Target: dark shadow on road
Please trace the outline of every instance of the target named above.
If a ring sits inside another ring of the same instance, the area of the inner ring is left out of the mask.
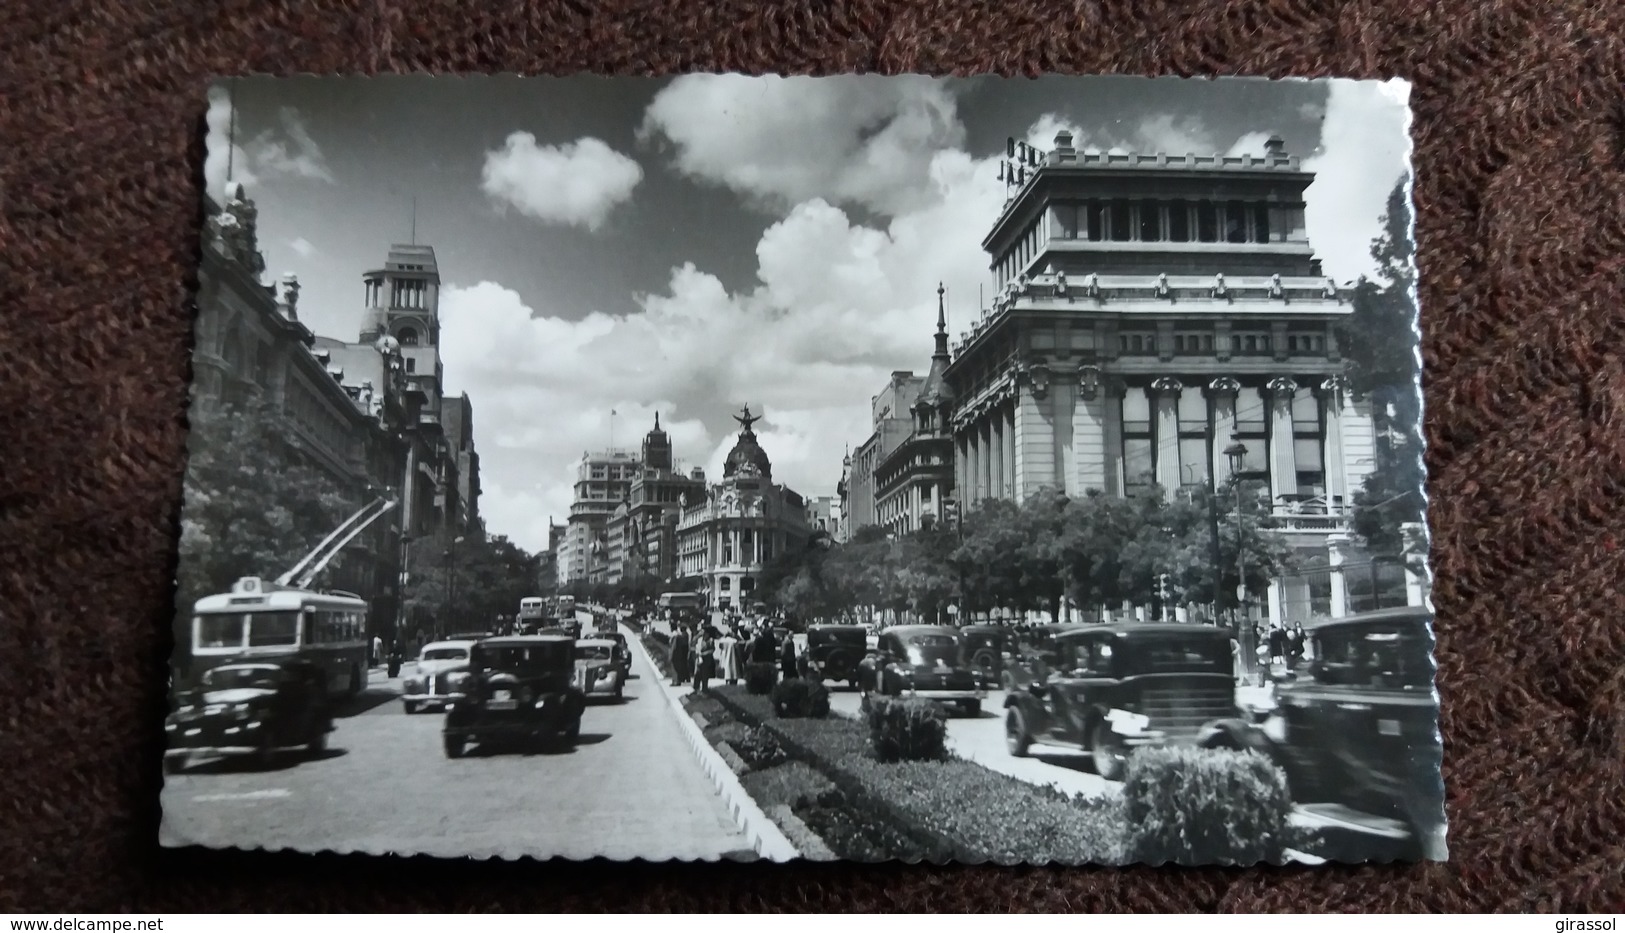
[[[1032,751],[1030,756],[1035,760],[1057,767],[1082,773],[1096,774],[1091,756],[1082,753],[1070,754],[1055,752]]]
[[[249,773],[272,773],[289,770],[303,763],[321,761],[347,756],[348,750],[340,748],[329,748],[319,753],[297,752],[298,751],[277,753],[269,763],[263,763],[250,756],[201,757],[188,765],[180,773],[195,775]]]
[[[399,698],[400,694],[396,692],[375,688],[363,691],[359,696],[337,701],[333,707],[334,718],[350,718],[375,709]]]

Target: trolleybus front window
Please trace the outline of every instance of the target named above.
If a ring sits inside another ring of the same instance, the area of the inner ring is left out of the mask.
[[[203,615],[197,617],[198,627],[198,648],[239,648],[243,646],[246,616],[242,614],[231,614],[227,615]]]

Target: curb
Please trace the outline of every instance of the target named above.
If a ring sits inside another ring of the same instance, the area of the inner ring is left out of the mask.
[[[653,678],[683,732],[703,771],[709,776],[724,804],[761,857],[776,862],[785,862],[800,858],[801,854],[740,784],[737,776],[720,754],[705,737],[699,726],[683,707],[679,699],[671,690],[649,656],[638,635],[622,625],[618,625],[653,673]]]

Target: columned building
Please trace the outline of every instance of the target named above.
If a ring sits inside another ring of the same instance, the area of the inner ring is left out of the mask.
[[[696,468],[686,476],[675,461],[670,436],[662,429],[656,412],[653,429],[644,437],[639,468],[631,482],[625,502],[612,518],[607,536],[610,565],[609,582],[647,582],[652,579],[664,583],[676,578],[678,570],[676,534],[684,499],[698,499],[706,489],[703,470]]]
[[[919,529],[927,518],[940,519],[945,515],[944,505],[952,500],[955,488],[955,450],[951,424],[955,396],[945,377],[951,362],[945,318],[944,288],[939,285],[937,326],[932,364],[910,407],[912,430],[893,450],[883,456],[874,472],[877,523],[896,533],[907,533]]]
[[[759,419],[746,409],[734,418],[742,426],[736,443],[725,460],[722,481],[697,498],[686,501],[676,530],[681,576],[702,580],[712,610],[746,610],[761,597],[756,594],[758,577],[766,565],[780,555],[805,547],[808,539],[807,504],[801,495],[772,481],[772,465],[751,427]]]
[[[1351,291],[1324,277],[1306,234],[1304,193],[1313,178],[1275,137],[1262,157],[1078,152],[1064,131],[1048,153],[1034,153],[1017,171],[1007,204],[983,243],[992,260],[996,299],[958,344],[945,376],[955,395],[952,425],[956,457],[955,484],[966,506],[988,497],[1021,499],[1047,486],[1075,496],[1091,489],[1123,496],[1159,487],[1172,497],[1186,491],[1205,496],[1231,478],[1226,449],[1236,437],[1246,447],[1243,472],[1266,483],[1281,528],[1308,559],[1329,562],[1327,537],[1345,532],[1354,492],[1374,466],[1371,404],[1348,393],[1334,328],[1351,313]],[[1329,612],[1331,594],[1311,592],[1305,580],[1283,580],[1270,588],[1269,617],[1281,618],[1284,604]]]

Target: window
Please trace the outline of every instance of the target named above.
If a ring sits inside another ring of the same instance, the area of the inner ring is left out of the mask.
[[[410,327],[405,327],[398,329],[397,338],[402,346],[415,346],[419,345],[420,336],[416,328]]]
[[[1137,333],[1119,334],[1119,349],[1121,353],[1135,355],[1155,354],[1157,352],[1156,337],[1154,333],[1141,332]]]
[[[1181,199],[1168,203],[1168,240],[1174,242],[1187,242],[1191,239],[1190,232],[1190,203]]]
[[[1129,201],[1123,200],[1110,202],[1108,219],[1109,237],[1112,241],[1128,241],[1132,239],[1131,207]]]
[[[1098,202],[1089,202],[1083,209],[1085,213],[1087,239],[1091,241],[1101,241],[1105,239],[1106,219],[1106,209],[1104,205]]]
[[[1268,473],[1267,434],[1268,410],[1259,388],[1241,387],[1235,403],[1235,432],[1246,449],[1243,459],[1242,473]]]
[[[1241,201],[1232,201],[1226,203],[1225,210],[1224,229],[1226,243],[1247,243],[1247,206]]]
[[[1052,207],[1059,230],[1059,237],[1067,239],[1076,239],[1078,235],[1078,221],[1079,209],[1076,205],[1068,204],[1057,204]]]
[[[1217,206],[1213,202],[1207,201],[1200,201],[1196,207],[1198,239],[1202,242],[1216,242],[1218,238],[1219,223]]]
[[[299,628],[299,616],[291,612],[275,612],[273,613],[253,613],[249,620],[249,632],[248,643],[250,647],[294,645],[298,644]]]
[[[1208,428],[1209,412],[1207,398],[1198,390],[1192,388],[1184,391],[1180,394],[1177,405],[1177,414],[1178,428],[1181,434],[1192,433],[1205,434]]]
[[[196,617],[198,631],[197,642],[199,648],[237,648],[243,646],[245,616],[234,614],[230,615],[208,615]]]
[[[1288,352],[1295,354],[1319,354],[1325,352],[1325,339],[1324,335],[1304,334],[1294,334],[1288,336]]]
[[[405,359],[405,371],[409,374],[415,373],[416,369],[416,359],[409,357]]]
[[[1139,239],[1143,242],[1158,242],[1162,240],[1161,205],[1157,202],[1144,202],[1139,207]]]
[[[1266,333],[1236,333],[1231,336],[1231,349],[1233,354],[1240,355],[1266,355],[1271,353],[1271,336]]]
[[[1267,204],[1254,204],[1253,209],[1253,238],[1255,242],[1266,243],[1271,241],[1270,211]]]
[[[1314,394],[1312,389],[1299,388],[1294,395],[1291,404],[1294,431],[1298,433],[1310,433],[1319,434],[1321,425],[1321,410],[1320,401]]]
[[[1320,496],[1325,494],[1324,433],[1320,401],[1311,389],[1301,388],[1294,395],[1291,405],[1294,459],[1296,467],[1296,491],[1301,495]]]
[[[1122,403],[1123,455],[1126,493],[1145,492],[1155,482],[1155,457],[1152,435],[1152,416],[1150,399],[1143,390],[1134,389],[1127,393]]]
[[[1214,335],[1210,332],[1186,332],[1175,334],[1175,353],[1189,355],[1213,353],[1215,348]]]

